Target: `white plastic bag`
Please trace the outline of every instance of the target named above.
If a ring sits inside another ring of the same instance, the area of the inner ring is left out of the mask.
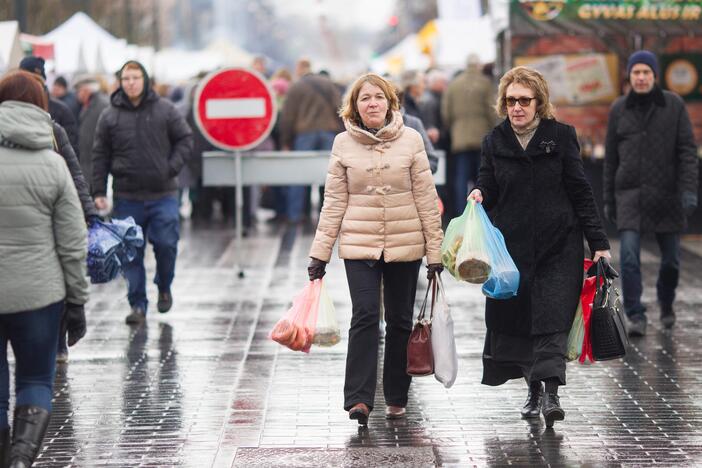
[[[451,387],[455,381],[458,370],[458,360],[455,343],[453,322],[445,295],[444,287],[439,274],[436,274],[436,281],[438,289],[432,322],[432,350],[434,362],[434,377],[447,388]]]
[[[328,347],[335,345],[341,340],[340,329],[336,317],[333,302],[327,291],[324,280],[322,280],[319,300],[319,304],[315,334],[312,343],[319,346]]]

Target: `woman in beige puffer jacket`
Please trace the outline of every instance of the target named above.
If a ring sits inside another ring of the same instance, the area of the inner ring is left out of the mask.
[[[311,280],[323,277],[326,263],[330,260],[333,246],[339,237],[339,256],[344,259],[353,308],[347,357],[344,406],[350,417],[365,425],[373,405],[376,384],[379,329],[380,289],[383,282],[386,329],[383,381],[387,418],[403,417],[411,378],[406,373],[406,347],[411,330],[417,279],[422,257],[427,256],[428,278],[441,271],[440,248],[443,236],[438,208],[438,199],[422,138],[416,131],[403,125],[397,97],[393,86],[377,74],[365,74],[356,80],[345,98],[341,113],[347,131],[338,135],[334,142],[326,181],[324,203],[310,255],[309,275]]]

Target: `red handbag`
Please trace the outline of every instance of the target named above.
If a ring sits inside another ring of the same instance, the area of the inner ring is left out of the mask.
[[[406,371],[409,376],[426,376],[434,374],[434,365],[431,338],[431,319],[432,321],[437,287],[436,281],[433,277],[429,282],[423,303],[421,307],[419,315],[408,340],[407,349],[407,362]],[[432,294],[429,319],[425,319],[428,295],[431,288]]]

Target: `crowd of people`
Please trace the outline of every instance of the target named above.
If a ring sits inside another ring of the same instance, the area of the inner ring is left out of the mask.
[[[324,71],[315,73],[309,59],[298,60],[294,74],[283,68],[270,73],[265,58],[258,57],[251,66],[270,82],[280,109],[275,131],[256,149],[289,151],[320,150],[330,152],[327,180],[319,194],[321,207],[308,270],[310,280],[322,278],[338,239],[340,257],[344,260],[352,303],[343,405],[350,417],[365,425],[375,404],[381,296],[386,323],[383,375],[387,418],[401,418],[405,414],[411,377],[405,373],[407,340],[411,330],[418,273],[425,256],[430,280],[443,271],[439,250],[443,237],[439,198],[445,207],[444,221],[461,214],[468,202],[482,203],[503,236],[521,275],[518,296],[508,300],[486,299],[483,384],[496,386],[512,379],[525,379],[528,388],[522,418],[544,417],[548,427],[565,418],[557,388],[566,384],[565,347],[582,287],[583,240],[587,241],[591,258],[611,260],[610,245],[585,174],[575,128],[556,120],[547,82],[538,71],[521,66],[506,72],[497,83],[473,55],[452,79],[442,70],[408,71],[396,79],[367,72],[344,89]],[[49,422],[55,364],[68,359],[67,349],[86,334],[85,308],[90,289],[86,280],[86,228],[109,213],[118,218],[133,217],[153,247],[156,259],[157,311],[167,313],[175,303],[172,292],[182,213],[183,191],[187,189],[194,224],[214,218],[217,205],[224,220],[234,215],[234,191],[202,186],[202,153],[213,148],[193,123],[194,85],[170,90],[154,84],[142,63],[128,60],[120,69],[111,88],[100,76],[76,76],[71,90],[65,77],[56,77],[49,92],[42,58],[31,56],[0,80],[0,294],[0,466],[31,467]],[[604,218],[617,226],[621,245],[620,266],[625,311],[630,320],[629,335],[646,335],[646,308],[641,301],[640,238],[653,232],[662,252],[657,294],[663,326],[675,324],[674,302],[680,267],[680,236],[697,205],[698,157],[690,120],[681,97],[659,88],[657,56],[646,50],[631,54],[625,69],[632,89],[613,104],[608,124],[604,170]],[[244,190],[244,224],[254,227],[259,203],[275,211],[271,221],[295,224],[314,218],[311,187],[291,186]],[[143,246],[133,262],[124,267],[130,309],[125,323],[138,327],[147,319],[148,303]],[[8,341],[16,355],[15,415],[10,432]],[[431,174],[437,170],[436,148],[446,152],[447,184],[437,189]]]

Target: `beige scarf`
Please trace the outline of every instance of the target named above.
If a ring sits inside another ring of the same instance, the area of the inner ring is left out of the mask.
[[[532,122],[527,125],[524,129],[519,130],[512,126],[512,128],[521,146],[525,150],[528,144],[534,135],[540,122],[540,116],[536,115]]]

